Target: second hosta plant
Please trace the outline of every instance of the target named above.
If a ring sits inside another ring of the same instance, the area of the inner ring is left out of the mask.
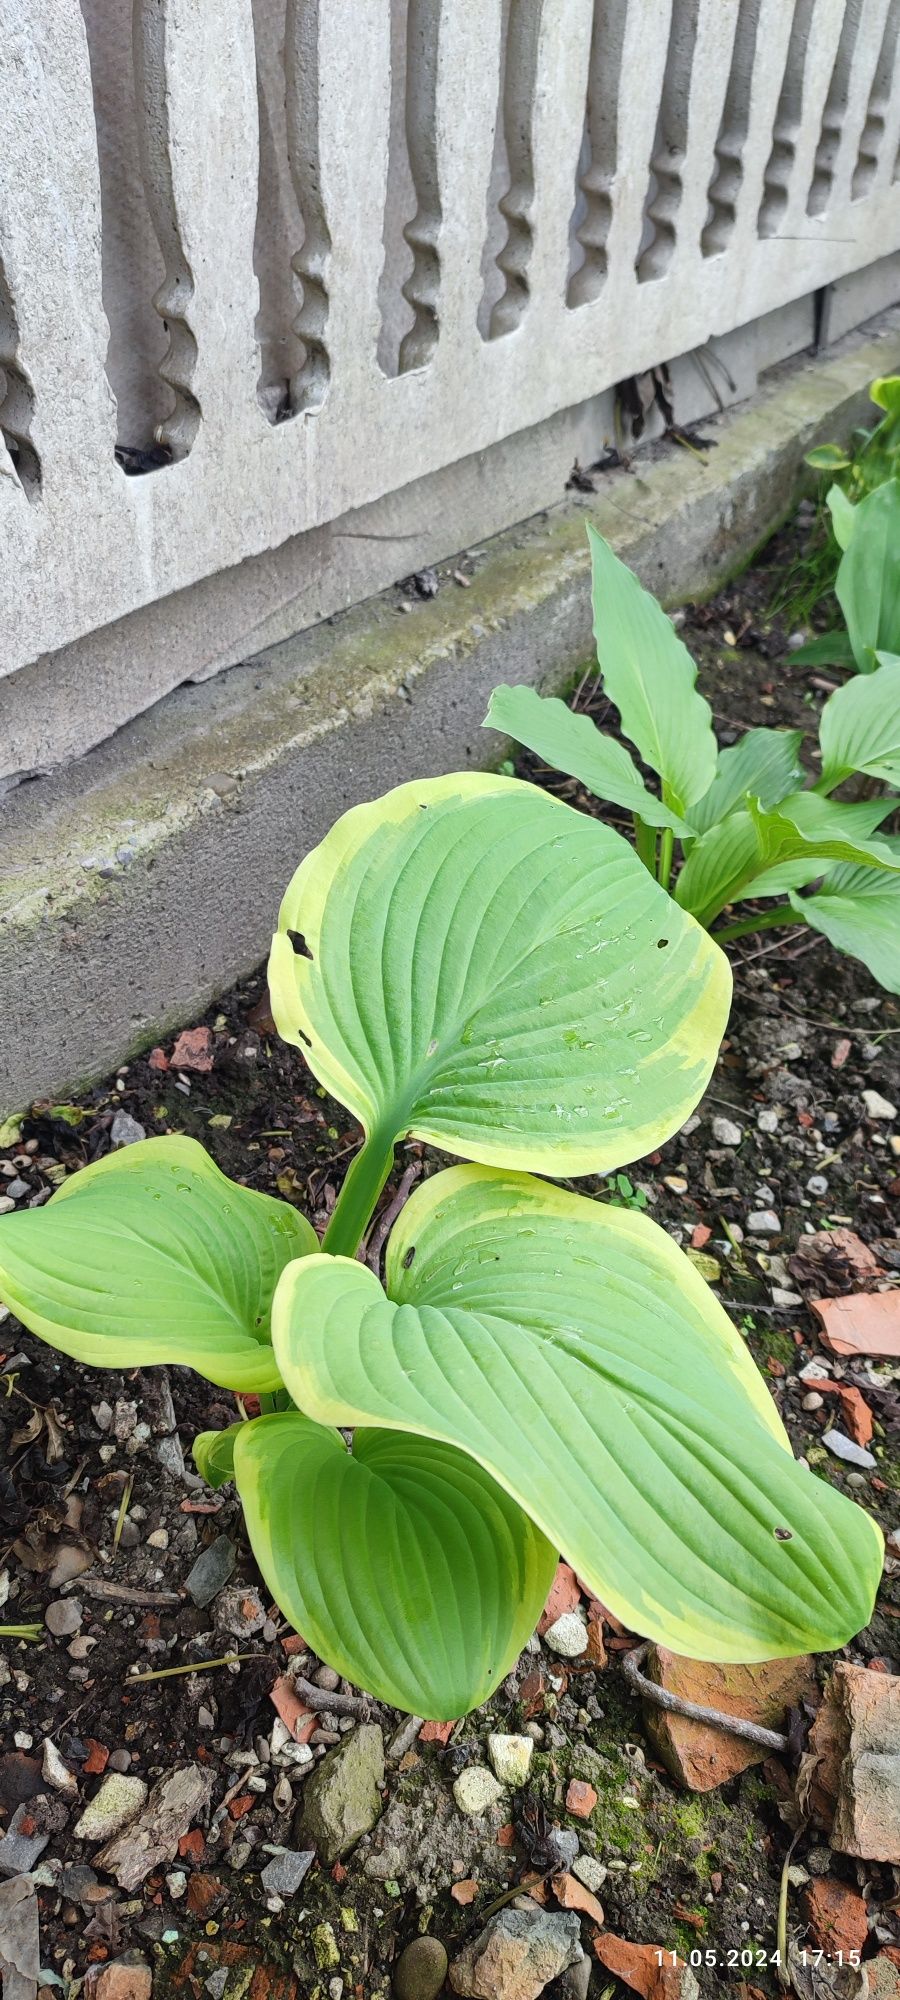
[[[321,1081],[359,1120],[364,1136],[321,1244],[293,1207],[227,1181],[196,1142],[183,1136],[148,1140],[72,1175],[47,1206],[0,1221],[0,1297],[39,1336],[95,1366],[182,1362],[222,1387],[261,1395],[263,1415],[196,1439],[195,1458],[210,1481],[236,1480],[256,1560],[279,1607],[326,1662],[376,1695],[428,1718],[450,1718],[485,1700],[510,1667],[543,1608],[559,1553],[630,1628],[698,1658],[748,1661],[843,1645],[868,1620],[881,1568],[881,1535],[868,1514],[795,1461],[770,1394],[721,1306],[670,1237],[643,1214],[594,1202],[554,1183],[627,1165],[677,1131],[705,1090],[727,1016],[731,982],[725,955],[614,832],[530,786],[503,777],[460,775],[408,785],[346,814],[295,874],[282,906],[268,972],[275,1020]],[[358,1258],[401,1139],[412,1134],[462,1161],[426,1179],[393,1224],[382,1280]]]
[[[521,685],[494,690],[486,725],[515,738],[549,764],[575,777],[599,798],[632,813],[637,853],[681,907],[723,942],[761,928],[805,923],[825,934],[836,947],[862,960],[884,988],[900,992],[900,841],[879,831],[900,804],[900,656],[872,651],[872,671],[857,676],[831,694],[820,716],[821,776],[809,787],[798,760],[801,731],[754,728],[729,748],[718,749],[709,705],[696,688],[696,666],[664,611],[591,528],[594,618],[603,690],[619,711],[622,732],[660,782],[660,796],[647,785],[626,746],[559,701]],[[877,795],[849,801],[841,795],[848,779],[867,777]],[[894,587],[900,602],[900,560],[894,552]],[[862,552],[867,538],[859,525],[853,545]],[[741,911],[747,902],[766,907]]]

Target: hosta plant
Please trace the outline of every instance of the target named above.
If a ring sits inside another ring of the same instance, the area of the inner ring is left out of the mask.
[[[893,476],[854,503],[837,483],[828,490],[827,503],[835,543],[840,555],[833,588],[845,620],[845,626],[823,633],[793,654],[795,664],[841,666],[863,673],[874,672],[883,656],[900,654],[900,476]]]
[[[718,749],[710,708],[696,688],[696,667],[668,617],[600,536],[591,529],[594,617],[603,690],[618,710],[622,732],[660,782],[659,795],[649,787],[626,747],[555,697],[545,698],[526,685],[495,689],[486,722],[632,816],[637,854],[682,911],[687,911],[721,943],[761,928],[805,922],[864,963],[886,989],[900,992],[900,840],[879,831],[900,802],[900,658],[877,650],[871,671],[849,681],[828,697],[820,717],[821,776],[808,786],[798,759],[800,731],[753,728],[731,747]],[[847,781],[861,774],[874,781],[878,795],[849,802],[841,795]],[[724,915],[750,901],[756,909]],[[881,487],[858,513],[887,491]]]
[[[633,1629],[697,1657],[748,1661],[843,1645],[869,1617],[881,1566],[881,1536],[868,1514],[794,1460],[770,1394],[721,1306],[668,1235],[639,1211],[595,1202],[554,1182],[621,1167],[676,1132],[706,1087],[727,1015],[731,985],[726,957],[614,832],[532,787],[503,777],[462,775],[410,784],[346,814],[297,871],[282,905],[268,976],[279,1031],[302,1049],[313,1073],[359,1119],[364,1135],[321,1243],[291,1206],[228,1181],[192,1138],[148,1139],[71,1176],[47,1206],[0,1220],[0,1298],[41,1338],[93,1365],[187,1364],[221,1387],[259,1395],[263,1414],[197,1438],[194,1456],[209,1481],[236,1480],[259,1570],[285,1615],[325,1660],[376,1695],[429,1718],[452,1718],[485,1699],[508,1670],[543,1608],[560,1549],[589,1586]],[[358,1257],[399,1142],[411,1134],[459,1160],[421,1183],[394,1224],[381,1278]]]

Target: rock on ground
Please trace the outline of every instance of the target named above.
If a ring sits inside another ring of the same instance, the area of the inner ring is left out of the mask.
[[[107,1777],[76,1823],[74,1829],[74,1838],[95,1842],[109,1841],[132,1821],[144,1805],[148,1795],[148,1787],[142,1778],[113,1772]]]
[[[900,1678],[842,1662],[836,1666],[827,1687],[825,1698],[810,1734],[809,1754],[801,1771],[801,1782],[817,1817],[826,1828],[831,1820],[830,1844],[837,1851],[866,1860],[900,1863]]]
[[[413,1940],[405,1949],[398,1960],[393,1977],[393,1992],[396,2000],[435,2000],[445,1984],[448,1966],[448,1956],[442,1941],[430,1936],[422,1936]]]
[[[384,1784],[384,1747],[382,1729],[376,1725],[360,1724],[324,1758],[306,1784],[296,1831],[299,1839],[315,1848],[321,1862],[328,1867],[345,1854],[375,1825],[381,1813],[380,1787]]]
[[[646,1676],[680,1697],[771,1728],[782,1728],[787,1709],[817,1695],[814,1665],[810,1655],[749,1665],[711,1665],[673,1654],[660,1646],[650,1649],[645,1670]],[[691,1790],[704,1791],[715,1788],[766,1757],[768,1751],[716,1727],[665,1711],[648,1702],[643,1705],[646,1732],[671,1775]]]
[[[530,1737],[512,1734],[490,1733],[488,1737],[488,1754],[497,1780],[503,1785],[513,1788],[522,1787],[526,1782],[534,1750],[534,1742]]]
[[[97,1855],[97,1866],[112,1875],[123,1889],[133,1892],[156,1866],[172,1857],[179,1841],[209,1805],[213,1782],[212,1773],[198,1765],[189,1765],[166,1775],[155,1784],[139,1816]]]
[[[38,1902],[32,1881],[24,1876],[0,1883],[0,1973],[4,2000],[35,2000],[40,1967]]]
[[[479,1817],[498,1802],[501,1796],[501,1786],[492,1772],[485,1766],[473,1764],[466,1767],[456,1779],[453,1787],[454,1797],[459,1810],[467,1816]]]
[[[150,1967],[144,1959],[137,1955],[130,1955],[108,1963],[90,1967],[85,1980],[85,2000],[151,2000],[152,1978]]]
[[[802,1892],[802,1907],[813,1946],[827,1953],[847,1959],[851,1952],[860,1952],[868,1937],[868,1921],[866,1905],[859,1893],[848,1884],[834,1877],[826,1876],[812,1880]]]
[[[363,1868],[368,1879],[383,1882],[397,1879],[422,1908],[435,1900],[449,1885],[451,1856],[459,1876],[476,1876],[483,1889],[496,1885],[495,1894],[507,1885],[508,1850],[496,1845],[496,1836],[506,1815],[504,1806],[491,1807],[489,1815],[473,1819],[460,1812],[440,1773],[434,1769],[421,1772],[421,1786],[412,1797],[396,1791],[376,1832]]]
[[[680,1960],[673,1965],[671,1952],[667,1948],[633,1943],[610,1932],[595,1932],[592,1939],[594,1951],[602,1964],[619,1979],[643,1996],[643,2000],[698,2000],[699,1985],[691,1969]]]
[[[548,1984],[581,1960],[580,1923],[576,1913],[547,1913],[535,1905],[530,1908],[506,1908],[491,1919],[479,1936],[460,1953],[450,1966],[450,1984],[453,1991],[469,2000],[536,2000]]]

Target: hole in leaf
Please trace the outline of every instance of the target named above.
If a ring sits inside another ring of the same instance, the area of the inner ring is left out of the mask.
[[[311,960],[313,955],[307,944],[304,935],[294,930],[288,930],[287,935],[295,954]]]
[[[657,948],[662,949],[668,946],[669,940],[666,938],[662,938],[657,941]]]
[[[791,1530],[783,1527],[776,1527],[773,1532],[776,1539],[783,1542],[789,1541],[793,1538]]]
[[[403,1268],[408,1269],[411,1265],[414,1259],[416,1252],[416,1246],[412,1244],[406,1252],[403,1259]]]

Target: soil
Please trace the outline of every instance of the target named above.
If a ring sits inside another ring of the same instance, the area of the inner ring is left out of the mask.
[[[332,1871],[317,1865],[280,1909],[259,1880],[268,1844],[299,1845],[292,1829],[304,1779],[271,1754],[273,1683],[297,1657],[295,1640],[273,1607],[262,1629],[240,1630],[246,1593],[259,1584],[230,1486],[213,1496],[191,1472],[193,1433],[234,1420],[234,1399],[178,1369],[100,1375],[57,1356],[5,1316],[0,1339],[0,1619],[41,1622],[49,1603],[73,1597],[83,1610],[77,1635],[0,1643],[0,1829],[21,1800],[46,1790],[39,1763],[48,1736],[78,1775],[78,1801],[52,1793],[54,1827],[37,1873],[46,1992],[134,1949],[154,1966],[154,1993],[243,1994],[254,1966],[266,1969],[253,1994],[386,1994],[398,1951],[423,1929],[441,1937],[452,1955],[501,1892],[541,1866],[548,1829],[569,1827],[609,1870],[601,1892],[608,1927],[631,1940],[719,1955],[717,1969],[696,1972],[704,1993],[732,1978],[775,1993],[773,1968],[745,1957],[774,1950],[779,1878],[792,1831],[781,1809],[790,1792],[789,1759],[772,1758],[711,1794],[681,1792],[655,1760],[611,1630],[605,1670],[569,1670],[536,1642],[489,1706],[459,1724],[449,1743],[395,1740],[405,1718],[375,1707],[389,1750],[381,1825]],[[715,1074],[697,1116],[657,1154],[629,1169],[632,1194],[687,1247],[698,1240],[720,1266],[715,1289],[744,1336],[786,1420],[796,1452],[893,1530],[900,1526],[899,1366],[842,1365],[874,1411],[876,1472],[861,1472],[829,1454],[821,1436],[836,1421],[833,1397],[808,1413],[800,1368],[824,1356],[807,1306],[773,1304],[772,1289],[799,1290],[788,1267],[805,1234],[831,1224],[854,1229],[892,1274],[900,1269],[900,1168],[882,1126],[866,1118],[864,1087],[900,1104],[900,1006],[856,964],[801,928],[734,946],[735,1006]],[[322,1229],[360,1134],[272,1030],[262,972],[209,1011],[216,1065],[208,1076],[160,1069],[141,1057],[70,1107],[35,1106],[0,1162],[24,1205],[109,1148],[112,1117],[123,1108],[149,1133],[185,1132],[202,1139],[227,1174],[296,1203]],[[787,632],[768,616],[779,572],[798,545],[793,526],[732,587],[682,621],[723,743],[751,724],[799,726],[813,739],[824,677],[792,665]],[[130,1896],[57,1865],[91,1864],[92,1852],[71,1830],[106,1761],[150,1781],[191,1760],[213,1773],[213,1824]],[[539,1733],[530,1782],[498,1843],[499,1819],[446,1820],[450,1785],[467,1759],[483,1761],[487,1729],[520,1729],[528,1721]],[[876,1615],[845,1656],[900,1672],[900,1562],[889,1560]],[[234,1591],[200,1610],[183,1587],[199,1551],[225,1535],[235,1544]],[[900,1940],[891,1869],[830,1857],[831,1871],[857,1888],[865,1881],[882,1943]],[[600,1799],[589,1825],[565,1811],[571,1776],[592,1781]],[[774,1208],[782,1226],[772,1241],[739,1240],[751,1210]],[[413,1143],[399,1149],[394,1186],[409,1165],[426,1174],[445,1162]],[[354,1723],[330,1714],[324,1689],[314,1754]],[[594,802],[523,759],[520,768],[590,811]],[[711,1126],[722,1115],[742,1128],[738,1148],[717,1145]],[[183,1664],[196,1672],[134,1684],[133,1675]],[[589,676],[574,698],[600,717]],[[611,1991],[609,1975],[595,1963],[590,1993]],[[60,1578],[79,1555],[90,1564],[64,1589]],[[450,1892],[463,1879],[478,1884],[469,1903]],[[580,1190],[610,1199],[611,1182],[592,1181]],[[802,1865],[817,1837],[802,1836],[793,1859]],[[234,1650],[244,1657],[233,1666],[201,1666]],[[538,1672],[541,1684],[523,1699],[520,1681]],[[776,1110],[777,1130],[761,1129],[758,1115]],[[803,1932],[792,1891],[791,1930]],[[97,1581],[123,1595],[95,1596]]]

